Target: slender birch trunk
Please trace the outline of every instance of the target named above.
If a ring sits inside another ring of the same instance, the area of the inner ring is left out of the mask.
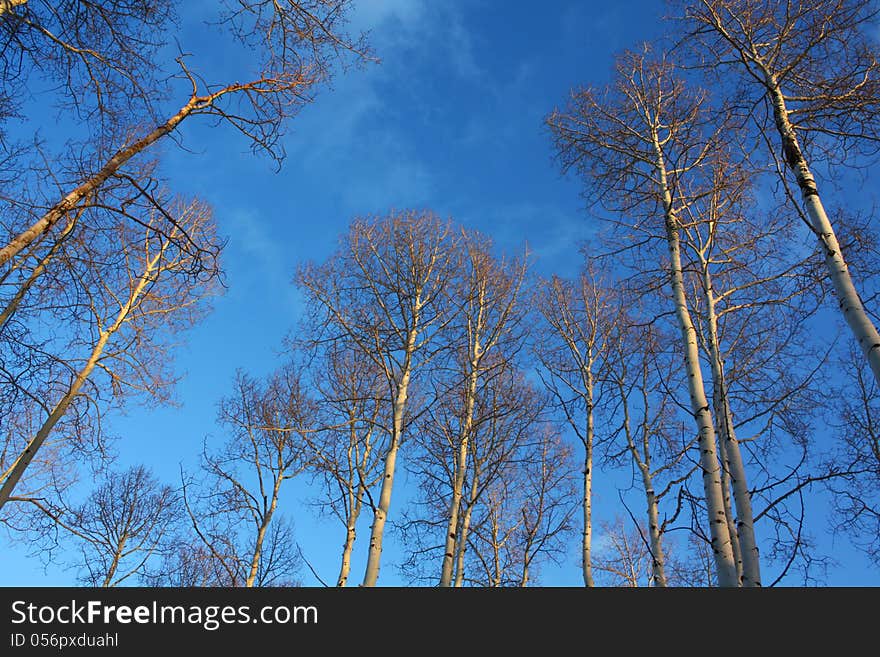
[[[37,265],[0,314],[0,330],[2,330],[11,317],[15,314],[22,301],[34,284],[42,275],[50,263],[57,254],[64,240],[73,230],[81,213],[78,213],[75,217],[70,220],[47,253],[42,257]]]
[[[731,527],[730,536],[741,577],[742,586],[761,586],[761,570],[758,545],[755,535],[755,523],[752,508],[752,497],[750,493],[740,447],[736,436],[724,372],[724,363],[718,338],[718,318],[715,312],[715,295],[708,266],[704,264],[703,273],[709,329],[709,359],[712,365],[712,377],[715,381],[715,420],[718,424],[720,439],[719,451],[722,464],[722,478],[728,510],[730,506],[729,492],[733,487],[733,499],[736,506],[737,517],[735,524],[728,515],[728,523]]]
[[[65,196],[28,228],[12,239],[7,245],[0,249],[0,268],[43,234],[52,229],[55,224],[75,208],[88,196],[96,192],[108,179],[119,171],[126,163],[162,138],[170,134],[188,117],[211,106],[222,96],[252,88],[252,84],[231,84],[213,93],[202,96],[193,95],[188,102],[166,121],[129,145],[118,150],[103,164],[99,170]]]
[[[456,562],[454,587],[462,587],[464,577],[465,565],[464,561],[467,550],[469,532],[472,519],[473,509],[477,500],[480,478],[480,468],[475,463],[475,469],[472,477],[470,499],[464,514],[456,543]]]
[[[623,379],[618,379],[617,385],[621,399],[621,404],[623,411],[623,428],[627,443],[627,447],[640,473],[646,498],[646,506],[649,538],[652,561],[652,570],[654,585],[658,587],[668,587],[665,571],[665,555],[662,545],[661,529],[659,519],[658,501],[656,496],[651,468],[650,434],[647,427],[648,409],[648,391],[643,387],[643,399],[645,419],[641,431],[641,455],[636,444],[632,428],[629,407],[625,385]],[[643,369],[647,369],[646,362]],[[636,577],[633,581],[638,582]]]
[[[456,546],[456,540],[462,496],[469,455],[469,441],[473,423],[473,416],[477,385],[479,361],[479,334],[475,338],[474,358],[469,361],[470,371],[468,376],[465,403],[465,411],[457,457],[449,517],[446,534],[445,546],[439,587],[448,587],[452,584]]]
[[[824,253],[827,271],[834,286],[841,310],[850,329],[867,359],[876,381],[880,385],[880,334],[867,313],[853,282],[832,225],[823,206],[815,179],[804,156],[789,117],[789,112],[777,77],[763,66],[765,84],[772,104],[775,124],[782,141],[783,151],[787,165],[795,176],[807,214]]]
[[[356,522],[360,512],[360,502],[358,502],[356,511],[348,516],[346,530],[346,537],[343,548],[340,570],[337,580],[336,587],[346,587],[351,567],[351,555],[356,538]]]
[[[651,548],[653,578],[655,587],[668,587],[665,571],[665,555],[662,545],[659,516],[658,505],[652,478],[649,471],[646,467],[642,472],[643,484],[645,488],[648,520],[648,529]]]
[[[729,492],[732,486],[737,515],[735,525],[728,512],[728,524],[735,527],[730,533],[737,564],[741,564],[741,584],[746,587],[761,586],[759,551],[754,529],[754,519],[741,449],[736,436],[726,383],[718,333],[715,295],[707,263],[702,263],[704,290],[708,324],[710,359],[716,398],[716,422],[719,428],[720,440],[720,454],[722,462],[722,481],[729,510]]]
[[[0,510],[7,503],[20,479],[38,451],[60,419],[64,416],[69,406],[78,395],[82,387],[88,379],[101,357],[108,341],[126,321],[131,310],[140,299],[148,285],[153,281],[159,264],[164,255],[165,244],[156,255],[148,261],[145,270],[132,290],[126,303],[122,305],[112,325],[101,331],[88,359],[76,375],[68,390],[56,404],[40,428],[7,472],[0,491]]]
[[[553,378],[561,381],[562,389],[558,389],[556,382],[551,386],[554,395],[565,413],[568,422],[584,447],[581,488],[582,492],[581,508],[582,516],[581,559],[582,578],[585,587],[593,587],[592,560],[592,497],[595,389],[595,370],[603,352],[601,326],[606,320],[602,315],[605,294],[594,281],[592,269],[579,278],[579,288],[566,286],[554,277],[549,284],[549,293],[539,310],[557,338],[561,339],[562,362],[553,362],[558,356],[542,357],[540,347],[537,351],[538,359]],[[580,418],[580,409],[567,409],[570,403],[584,406],[584,418]],[[575,373],[579,386],[566,378],[571,373]]]
[[[696,332],[686,302],[680,251],[679,225],[675,212],[668,182],[665,163],[657,134],[653,134],[657,172],[660,179],[666,237],[670,260],[670,281],[685,359],[691,408],[697,426],[701,468],[711,541],[719,586],[734,587],[738,585],[736,570],[723,502],[723,491],[720,478],[720,468],[717,458],[715,433],[708,401],[706,397],[699,356]]]
[[[719,424],[718,428],[719,442],[718,441],[719,457],[722,466],[721,477],[724,499],[724,506],[727,517],[727,524],[737,571],[738,581],[743,582],[743,567],[741,541],[736,528],[735,516],[732,505],[731,497],[730,462],[727,452],[723,424]],[[714,404],[715,417],[720,418],[722,412],[717,401]]]
[[[667,587],[668,583],[665,571],[665,553],[663,549],[659,516],[658,501],[654,487],[649,448],[649,436],[647,431],[643,431],[642,444],[643,458],[638,460],[638,466],[641,474],[646,500],[649,539],[651,548],[653,578],[655,587]]]
[[[378,578],[381,556],[384,529],[390,507],[400,436],[397,428],[398,422],[398,408],[402,406],[401,401],[395,401],[394,420],[395,427],[389,448],[384,461],[383,481],[379,498],[379,502],[375,510],[370,540],[367,563],[364,578],[362,585],[371,587],[376,585]]]
[[[362,585],[371,587],[376,585],[379,573],[384,529],[390,507],[397,457],[403,430],[403,420],[406,404],[411,373],[412,354],[415,349],[417,329],[413,328],[408,333],[405,348],[404,364],[397,387],[393,408],[392,434],[388,451],[384,460],[383,479],[378,504],[375,510],[368,553],[368,558]]]
[[[586,375],[586,403],[587,407],[586,430],[584,441],[583,501],[582,572],[585,587],[594,587],[592,571],[591,549],[592,539],[592,472],[594,429],[594,409],[593,350],[591,345],[588,351],[588,365]]]
[[[260,564],[262,557],[262,551],[265,538],[276,509],[279,496],[280,486],[283,479],[283,471],[276,476],[273,487],[271,501],[267,509],[264,514],[258,530],[253,551],[248,575],[245,582],[245,587],[249,588],[253,587],[258,573]],[[282,459],[279,456],[279,463]]]

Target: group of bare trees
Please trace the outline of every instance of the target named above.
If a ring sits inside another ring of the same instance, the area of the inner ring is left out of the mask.
[[[210,61],[189,53],[173,35],[178,25],[174,4],[166,1],[18,0],[0,4],[0,215],[0,522],[14,531],[33,529],[45,537],[63,528],[95,547],[106,543],[103,530],[88,524],[97,512],[65,501],[84,464],[114,487],[132,479],[113,470],[102,417],[130,397],[164,402],[174,379],[171,351],[182,332],[205,313],[208,299],[219,288],[221,240],[207,202],[173,192],[174,182],[161,175],[161,151],[182,143],[182,125],[205,116],[216,131],[227,125],[242,135],[253,148],[281,161],[280,138],[289,119],[311,99],[337,66],[370,58],[363,39],[345,33],[350,0],[289,2],[230,0],[203,9],[217,13],[203,17],[227,47],[243,50],[240,70],[223,72],[223,79],[209,79]],[[120,581],[119,563],[135,543],[142,552],[162,523],[147,523],[151,537],[146,543],[120,536],[117,554],[109,556],[105,583]],[[90,499],[95,505],[111,499],[110,488]],[[133,487],[153,486],[148,472]],[[57,131],[40,131],[41,124],[56,122]],[[111,517],[122,524],[125,510]]]
[[[567,105],[547,118],[563,169],[576,171],[584,180],[586,197],[608,215],[608,256],[624,274],[626,284],[644,303],[642,331],[665,325],[664,315],[674,312],[699,453],[703,505],[718,585],[761,586],[761,564],[756,523],[761,516],[773,520],[772,557],[783,543],[796,559],[807,543],[801,533],[803,513],[792,521],[791,497],[816,481],[864,483],[870,475],[856,448],[836,464],[826,461],[827,445],[815,445],[809,399],[823,398],[818,387],[833,382],[828,357],[834,342],[811,339],[821,298],[831,290],[876,382],[879,337],[820,196],[815,170],[832,176],[845,165],[864,166],[876,145],[877,49],[870,32],[876,12],[871,2],[705,0],[681,3],[679,40],[672,47],[648,46],[619,56],[614,80],[608,87],[576,89]],[[871,508],[856,510],[852,494],[842,497],[846,515],[870,522]],[[818,239],[822,270],[801,237],[805,226]],[[855,393],[866,402],[859,415],[870,413],[870,395],[861,372]],[[784,476],[771,474],[786,451],[797,457]],[[877,262],[862,259],[867,290]],[[654,547],[655,583],[660,583],[661,551]],[[758,492],[768,506],[758,512],[753,503]],[[644,459],[638,459],[641,473],[649,471]],[[649,510],[648,532],[656,525]]]
[[[490,238],[422,209],[355,218],[328,259],[299,265],[294,281],[306,308],[276,371],[263,378],[240,372],[218,411],[221,441],[206,440],[198,471],[182,471],[178,487],[163,486],[143,467],[104,473],[93,493],[78,504],[69,495],[83,456],[104,455],[101,414],[131,394],[163,400],[170,380],[168,348],[177,333],[200,317],[218,281],[220,241],[205,203],[176,197],[158,173],[154,144],[174,142],[184,122],[205,114],[242,132],[256,149],[278,157],[282,127],[328,76],[334,63],[369,57],[363,41],[344,34],[346,1],[272,2],[228,1],[217,25],[256,56],[249,82],[206,81],[182,53],[169,72],[148,64],[168,47],[155,37],[175,20],[169,3],[0,1],[4,94],[0,99],[0,128],[16,117],[15,85],[32,84],[37,72],[55,81],[62,109],[83,122],[77,156],[51,156],[3,139],[3,239],[0,245],[0,518],[12,533],[38,537],[41,545],[77,542],[84,581],[107,586],[131,581],[180,586],[294,585],[306,565],[322,580],[293,537],[290,479],[308,487],[317,513],[339,521],[338,565],[329,584],[349,585],[355,564],[363,563],[362,587],[378,584],[389,532],[400,540],[399,575],[411,583],[450,586],[525,586],[540,581],[542,565],[579,563],[584,586],[772,585],[799,570],[806,581],[828,557],[813,547],[805,518],[813,496],[826,495],[835,510],[829,527],[847,532],[876,561],[880,550],[879,337],[871,306],[877,295],[873,226],[850,172],[874,162],[880,98],[875,4],[869,0],[680,0],[673,5],[674,38],[620,54],[609,85],[579,87],[545,119],[561,169],[577,175],[602,230],[584,249],[584,269],[575,279],[537,277],[527,250],[513,258],[497,251]],[[830,298],[851,335],[838,338]]]

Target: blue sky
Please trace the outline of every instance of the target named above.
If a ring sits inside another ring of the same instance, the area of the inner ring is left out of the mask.
[[[178,407],[145,410],[134,406],[110,420],[122,463],[144,463],[169,482],[176,481],[180,463],[193,470],[203,437],[223,438],[214,424],[217,400],[229,392],[235,371],[241,367],[258,376],[277,366],[284,336],[295,326],[300,308],[299,296],[290,282],[298,263],[328,257],[352,217],[406,207],[426,207],[491,236],[500,248],[518,252],[526,241],[537,256],[536,272],[573,275],[581,264],[577,246],[595,227],[584,213],[579,182],[560,176],[541,120],[579,82],[600,84],[609,79],[614,53],[662,33],[663,2],[644,0],[611,3],[553,0],[544,3],[479,0],[357,0],[353,27],[372,31],[370,40],[381,62],[341,74],[291,123],[284,144],[288,155],[279,173],[269,160],[252,156],[238,135],[193,124],[183,128],[183,140],[190,152],[166,149],[163,166],[179,192],[201,195],[213,205],[221,233],[229,238],[224,260],[228,290],[214,302],[214,310],[190,335],[175,357],[184,377],[177,389]],[[325,579],[334,579],[343,535],[341,526],[314,517],[305,504],[305,489],[294,485],[283,500],[305,554]],[[74,572],[44,567],[19,546],[4,563],[5,585],[46,585],[74,583]],[[183,3],[184,42],[196,59],[211,60],[218,75],[230,61],[199,33],[199,3]],[[865,560],[839,539],[834,551],[848,566],[832,572],[831,583],[860,585],[868,572]],[[547,584],[579,584],[576,547],[562,568],[545,573]],[[389,535],[379,584],[402,584],[393,565],[398,547]],[[351,579],[360,580],[367,529],[362,527]],[[617,491],[597,489],[598,504],[616,505]],[[405,488],[397,492],[391,513],[401,510]],[[306,584],[317,584],[308,572],[303,573]]]

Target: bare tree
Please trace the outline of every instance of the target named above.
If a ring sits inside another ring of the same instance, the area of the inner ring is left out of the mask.
[[[45,359],[51,367],[49,383],[40,397],[27,390],[20,391],[29,405],[21,411],[29,418],[40,418],[27,424],[35,429],[23,443],[19,435],[4,450],[3,472],[0,476],[0,509],[6,504],[32,460],[71,408],[77,416],[96,411],[102,389],[119,399],[135,392],[161,399],[172,379],[168,373],[169,360],[165,352],[170,334],[184,329],[199,317],[218,272],[215,264],[179,247],[182,232],[205,252],[216,255],[218,248],[206,208],[196,203],[180,204],[174,226],[166,233],[163,219],[152,213],[138,225],[125,224],[112,226],[102,231],[83,231],[59,257],[74,286],[69,309],[80,325],[70,327],[72,335],[62,335],[63,357],[52,356]],[[63,318],[68,308],[58,314]]]
[[[303,391],[299,373],[293,367],[284,367],[263,384],[242,373],[237,374],[234,395],[221,401],[218,421],[230,431],[230,438],[218,452],[204,451],[203,466],[207,479],[203,488],[193,494],[188,491],[192,484],[184,481],[184,499],[194,532],[225,573],[224,585],[249,587],[275,585],[292,577],[300,561],[292,545],[292,528],[277,514],[283,483],[302,473],[309,464],[310,452],[305,435],[311,431],[313,404]]]
[[[384,403],[382,374],[371,360],[362,358],[341,341],[330,343],[312,363],[312,378],[316,391],[320,417],[317,430],[307,438],[312,452],[312,468],[321,479],[324,492],[317,502],[320,509],[327,509],[346,527],[337,584],[340,588],[346,586],[350,575],[352,553],[357,535],[357,525],[365,506],[373,509],[373,501],[370,492],[382,478],[382,459],[388,434],[387,408]]]
[[[739,585],[727,522],[715,431],[701,367],[696,329],[688,306],[682,262],[680,234],[682,209],[694,199],[686,197],[681,183],[706,163],[707,157],[714,147],[714,130],[708,120],[705,93],[688,91],[667,60],[651,61],[647,53],[627,53],[618,60],[616,81],[605,91],[582,90],[573,93],[570,106],[564,111],[555,111],[547,118],[564,169],[574,168],[581,173],[598,198],[622,212],[647,221],[662,221],[668,257],[667,282],[681,335],[681,349],[684,353],[691,409],[697,426],[704,491],[719,582],[723,586]]]
[[[412,378],[418,376],[442,346],[435,338],[450,320],[446,287],[457,269],[456,237],[450,225],[429,211],[394,212],[383,218],[354,220],[337,253],[322,266],[310,265],[302,268],[297,275],[297,286],[304,291],[313,316],[311,325],[325,328],[315,339],[344,339],[363,358],[370,359],[381,373],[386,386],[385,398],[390,414],[389,441],[385,453],[381,488],[375,508],[363,586],[374,586],[378,578],[384,532],[390,506],[398,453],[404,436]]]
[[[687,5],[685,13],[700,44],[696,50],[711,66],[740,71],[739,101],[756,99],[765,115],[752,111],[752,117],[769,147],[774,141],[769,134],[774,128],[780,144],[781,158],[776,157],[776,148],[769,148],[781,176],[787,170],[794,178],[801,195],[803,219],[818,240],[842,313],[876,378],[880,382],[880,336],[857,291],[834,228],[826,212],[811,163],[837,161],[852,163],[860,152],[875,152],[878,138],[876,117],[880,108],[880,65],[871,26],[877,10],[870,0],[775,0],[771,2],[752,0],[703,0]]]
[[[589,268],[573,283],[554,277],[548,282],[541,284],[536,305],[549,331],[535,345],[534,352],[543,369],[538,372],[584,449],[582,497],[583,518],[581,562],[584,585],[591,588],[594,584],[591,565],[592,539],[592,491],[595,430],[595,410],[599,394],[597,379],[607,359],[607,342],[613,316],[609,311],[609,294],[596,279],[596,273]]]
[[[468,531],[459,526],[465,482],[468,469],[469,447],[474,429],[478,389],[484,381],[502,375],[502,371],[521,346],[524,335],[519,326],[524,318],[524,309],[519,297],[526,270],[524,263],[498,261],[490,254],[491,244],[483,235],[465,233],[463,243],[465,253],[461,289],[457,294],[462,301],[460,315],[447,329],[455,334],[449,339],[454,349],[452,378],[448,392],[461,406],[461,410],[452,416],[458,421],[451,426],[445,423],[446,437],[452,448],[453,474],[445,542],[439,586],[446,587],[452,586],[456,553],[463,553],[465,545],[457,546],[457,537]],[[507,357],[495,357],[500,352]],[[493,420],[481,418],[484,422]]]
[[[47,507],[35,501],[43,512],[49,515],[54,523],[70,534],[78,545],[81,556],[79,563],[82,581],[89,586],[113,587],[146,572],[150,559],[163,556],[168,546],[170,537],[180,516],[177,493],[169,486],[160,484],[153,474],[142,466],[135,466],[124,471],[108,473],[106,477],[81,505],[56,508]]]
[[[98,92],[109,88],[131,101],[118,87],[117,79],[137,88],[140,97],[149,99],[148,123],[123,115],[121,124],[101,128],[102,139],[89,142],[93,154],[73,183],[45,208],[28,207],[28,225],[16,222],[3,226],[9,240],[0,250],[0,268],[55,226],[67,215],[156,144],[175,132],[182,122],[193,116],[208,116],[241,132],[255,148],[280,159],[282,153],[278,141],[286,120],[312,99],[316,86],[329,78],[332,62],[352,53],[358,59],[368,56],[362,40],[349,38],[344,31],[349,0],[304,0],[300,2],[272,2],[268,0],[228,1],[229,11],[216,23],[227,28],[227,35],[256,55],[258,71],[243,82],[208,83],[189,67],[182,56],[177,59],[177,75],[186,88],[186,101],[173,110],[160,109],[153,100],[161,81],[152,53],[159,47],[154,37],[168,20],[168,3],[158,0],[144,4],[121,0],[98,3],[70,0],[55,6],[36,0],[20,10],[0,15],[0,26],[12,31],[12,39],[22,52],[40,51],[50,46],[59,50],[63,77],[67,75],[73,90],[82,77]],[[54,38],[52,23],[63,26],[62,36]],[[96,49],[88,48],[89,41],[97,41]],[[11,206],[18,207],[22,202],[12,199]],[[34,37],[35,42],[17,40]]]
[[[440,386],[438,398],[418,420],[409,469],[419,484],[419,495],[398,524],[409,554],[401,569],[412,581],[427,582],[435,580],[437,561],[442,564],[448,552],[449,502],[456,487],[460,432],[466,411],[471,413],[471,424],[460,499],[460,515],[454,527],[452,586],[456,587],[482,580],[471,571],[484,572],[480,554],[471,555],[473,524],[486,523],[485,517],[493,503],[507,504],[497,497],[517,475],[517,465],[527,447],[543,429],[545,396],[527,382],[525,372],[517,369],[513,357],[497,349],[484,360],[485,369],[492,376],[481,376],[475,389],[473,406],[469,411],[462,402],[464,395],[459,384],[451,389]],[[460,383],[459,374],[452,381]]]

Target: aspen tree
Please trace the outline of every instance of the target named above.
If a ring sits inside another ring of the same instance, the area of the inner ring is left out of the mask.
[[[446,587],[452,586],[456,561],[462,561],[466,543],[468,516],[462,517],[462,500],[468,468],[469,447],[474,428],[478,388],[484,380],[499,376],[509,360],[496,354],[515,353],[522,338],[523,305],[519,298],[525,272],[525,263],[497,261],[490,254],[491,243],[483,236],[465,232],[462,243],[465,253],[462,273],[460,318],[452,323],[447,330],[454,330],[457,335],[453,339],[454,363],[453,385],[461,390],[450,389],[449,393],[462,403],[458,426],[450,437],[453,445],[453,477],[439,586]],[[475,479],[472,488],[477,486]]]
[[[371,361],[383,377],[390,426],[386,428],[390,437],[383,458],[382,484],[376,499],[363,586],[375,586],[378,579],[385,528],[390,509],[398,455],[412,411],[409,404],[413,379],[417,380],[444,345],[435,338],[451,320],[447,291],[458,267],[457,237],[451,225],[429,211],[390,212],[386,217],[355,219],[338,250],[324,265],[307,265],[298,272],[296,282],[305,295],[316,326],[323,326],[324,330],[316,339],[344,339],[361,357]]]
[[[150,560],[163,556],[169,544],[169,539],[179,515],[178,497],[170,486],[161,484],[149,470],[142,466],[135,466],[124,471],[108,473],[82,504],[48,507],[37,501],[41,511],[52,517],[53,522],[72,538],[81,556],[78,563],[81,581],[88,586],[116,587],[146,573]]]
[[[0,509],[7,503],[28,467],[71,407],[81,403],[94,406],[100,385],[118,399],[132,393],[148,394],[160,398],[172,380],[167,375],[168,361],[160,327],[183,329],[197,319],[204,306],[201,302],[210,291],[217,274],[216,263],[180,249],[180,233],[184,232],[206,252],[217,252],[208,209],[197,203],[179,204],[175,225],[169,232],[160,227],[164,219],[154,214],[142,221],[143,226],[116,225],[103,232],[87,231],[68,244],[64,258],[67,271],[72,271],[83,299],[74,310],[84,318],[83,325],[67,346],[72,352],[64,356],[63,374],[54,380],[43,401],[38,404],[42,414],[31,437],[11,451],[6,451],[0,478]]]
[[[127,0],[55,3],[42,0],[33,0],[0,15],[0,31],[9,32],[10,47],[2,52],[7,61],[0,71],[16,71],[15,58],[35,58],[25,68],[41,67],[47,61],[55,61],[64,91],[61,100],[75,115],[81,111],[99,116],[83,149],[90,152],[78,177],[47,206],[33,203],[28,223],[4,224],[7,242],[0,246],[1,268],[116,176],[136,164],[158,144],[170,142],[182,123],[194,116],[206,116],[244,135],[254,151],[262,151],[280,160],[282,156],[279,140],[287,120],[312,99],[318,85],[330,78],[333,62],[370,57],[362,39],[351,38],[345,33],[346,13],[351,0],[287,2],[248,0],[228,2],[228,11],[215,22],[231,44],[243,44],[254,56],[256,69],[241,78],[245,81],[206,81],[179,56],[176,62],[156,63],[164,26],[171,24],[171,3],[162,0],[134,3]],[[180,81],[184,95],[169,109],[164,101],[170,90],[172,76]]]
[[[311,454],[305,437],[313,430],[310,423],[314,413],[313,401],[304,393],[299,371],[294,367],[286,365],[262,383],[241,372],[237,373],[234,393],[220,402],[218,422],[229,431],[229,438],[220,449],[204,451],[202,468],[206,476],[203,486],[190,493],[191,483],[184,482],[184,499],[193,531],[211,555],[222,564],[229,585],[248,587],[273,585],[292,577],[299,560],[291,545],[283,545],[290,540],[291,529],[282,516],[279,507],[284,483],[306,471]]]
[[[772,0],[703,0],[685,5],[684,14],[699,45],[694,49],[703,64],[739,73],[738,95],[757,99],[766,110],[767,120],[751,113],[768,144],[777,143],[771,154],[781,175],[792,176],[802,199],[798,209],[819,243],[828,276],[831,280],[843,315],[875,377],[880,383],[880,335],[861,299],[832,222],[823,203],[814,166],[836,161],[851,164],[862,152],[874,153],[878,137],[876,116],[880,110],[880,69],[877,44],[872,31],[877,8],[868,0]]]
[[[596,278],[596,273],[589,267],[574,283],[555,277],[542,284],[537,295],[536,307],[550,331],[535,344],[534,353],[542,368],[541,377],[584,449],[582,493],[582,516],[581,567],[584,585],[590,587],[594,586],[591,563],[592,543],[592,493],[596,407],[599,401],[600,389],[598,384],[599,374],[607,359],[607,341],[612,316],[608,311],[608,294]]]
[[[572,93],[570,107],[552,113],[547,119],[564,169],[574,168],[584,176],[588,191],[594,191],[595,198],[623,212],[662,222],[667,252],[668,289],[679,327],[687,376],[690,404],[697,430],[704,492],[720,586],[739,586],[725,510],[715,430],[700,361],[696,328],[688,306],[682,265],[681,224],[680,213],[690,200],[682,195],[681,181],[704,164],[713,147],[712,129],[707,122],[706,94],[689,92],[666,60],[651,61],[648,54],[628,53],[618,60],[616,81],[605,91],[583,90]]]

